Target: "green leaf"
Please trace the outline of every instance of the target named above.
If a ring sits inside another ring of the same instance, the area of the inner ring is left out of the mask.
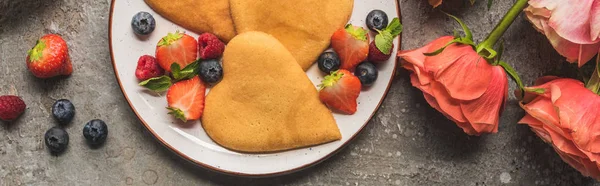
[[[542,88],[525,88],[524,91],[538,94],[544,94],[546,91],[546,89]]]
[[[172,115],[176,118],[182,120],[183,122],[187,122],[187,118],[185,116],[184,112],[181,110],[177,108],[169,107],[166,108],[169,110],[168,114]]]
[[[188,79],[192,78],[196,75],[198,74],[200,60],[196,60],[196,61],[188,65],[183,69],[180,69],[180,68],[179,64],[175,63],[174,62],[171,66],[171,71],[174,78],[177,81],[184,79]]]
[[[487,7],[489,11],[491,7],[492,7],[493,1],[494,0],[488,0]]]
[[[388,30],[390,33],[392,37],[392,39],[399,35],[403,30],[403,27],[398,18],[394,18],[388,25],[385,30]]]
[[[513,68],[507,63],[503,61],[499,61],[499,65],[504,68],[504,69],[509,75],[516,83],[521,90],[525,90],[524,83],[523,85],[522,81],[518,75],[518,74],[514,68]]]
[[[161,76],[159,77],[154,77],[139,83],[140,86],[143,86],[153,91],[158,92],[162,92],[168,90],[171,85],[172,85],[171,78],[168,76]]]
[[[595,93],[595,94],[599,94],[600,92],[600,54],[598,55],[596,59],[596,66],[594,71],[592,75],[586,84],[586,88]]]
[[[172,44],[174,42],[182,38],[184,34],[179,31],[174,32],[176,33],[168,33],[167,36],[163,37],[159,42],[157,46],[168,46]]]
[[[375,44],[378,49],[383,53],[387,55],[391,53],[392,52],[393,44],[393,37],[391,33],[386,30],[382,31],[377,35],[375,37]]]
[[[356,39],[363,41],[367,41],[367,35],[368,33],[364,28],[360,27],[356,27],[351,24],[347,24],[349,25],[346,25],[345,30]]]
[[[472,33],[470,30],[463,21],[456,17],[448,13],[442,11],[443,13],[457,21],[460,25],[465,33],[465,38],[471,40],[472,42],[473,38]]]
[[[449,45],[457,43],[468,45],[469,45],[473,46],[474,44],[473,42],[469,40],[465,40],[464,38],[456,38],[454,39],[448,43],[443,47],[433,52],[427,53],[422,53],[426,56],[433,56],[437,55],[442,52],[443,52],[443,50],[449,46]]]

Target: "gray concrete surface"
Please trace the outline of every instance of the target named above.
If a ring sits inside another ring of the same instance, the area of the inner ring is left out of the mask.
[[[584,177],[561,161],[551,148],[536,137],[527,127],[515,124],[524,115],[513,95],[503,116],[498,134],[479,137],[468,137],[452,123],[427,105],[419,91],[411,86],[406,71],[400,70],[383,105],[364,131],[350,145],[335,156],[316,166],[294,174],[273,178],[251,179],[226,176],[193,166],[160,145],[141,125],[130,109],[119,89],[110,60],[107,35],[110,0],[0,0],[0,94],[17,94],[23,97],[28,105],[27,111],[18,121],[11,124],[0,124],[0,185],[468,185],[600,185],[594,181]],[[555,72],[572,75],[574,67],[565,64],[563,58],[556,54],[543,36],[537,33],[523,17],[519,17],[504,37],[507,47],[505,60],[513,65],[527,83],[544,74]],[[24,62],[26,52],[42,34],[57,31],[68,41],[75,70],[71,77],[43,80],[34,78],[27,70]],[[453,29],[460,28],[454,22],[427,4],[425,0],[401,0],[404,28],[403,49],[415,48],[442,35],[451,34]],[[447,0],[441,8],[463,19],[472,28],[476,41],[481,41],[515,0],[497,0],[493,8],[488,11],[483,0],[479,0],[473,7],[464,0]],[[74,122],[66,127],[71,136],[71,144],[66,153],[57,157],[49,154],[43,143],[43,132],[56,124],[50,116],[51,103],[60,98],[72,99],[78,109]],[[110,134],[106,145],[98,149],[89,149],[80,133],[84,123],[94,118],[104,119],[110,125]],[[511,81],[511,92],[516,86]]]

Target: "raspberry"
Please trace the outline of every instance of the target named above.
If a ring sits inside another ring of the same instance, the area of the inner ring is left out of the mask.
[[[143,81],[154,77],[158,77],[162,75],[164,75],[165,71],[160,66],[157,61],[154,57],[148,55],[144,55],[139,58],[135,74],[138,79],[138,80]]]
[[[378,63],[386,61],[391,57],[391,52],[387,55],[380,51],[376,46],[374,41],[370,43],[369,49],[368,60],[373,63]],[[392,43],[392,45],[392,50],[394,47]]]
[[[225,46],[223,42],[219,40],[216,36],[210,33],[205,33],[201,35],[200,35],[198,39],[199,51],[201,60],[202,59],[216,59],[222,56],[223,52],[224,52]]]
[[[0,96],[0,119],[6,121],[11,121],[17,118],[25,111],[26,105],[23,100],[19,97],[17,96],[7,95],[5,96]]]

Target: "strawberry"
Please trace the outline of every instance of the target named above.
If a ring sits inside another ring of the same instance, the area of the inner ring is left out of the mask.
[[[363,61],[367,58],[369,50],[369,36],[367,30],[361,27],[356,27],[349,24],[343,29],[339,29],[331,36],[331,46],[339,56],[341,60],[341,64],[340,68],[348,70],[353,71],[356,65]]]
[[[319,97],[321,101],[331,108],[339,111],[345,114],[354,114],[357,110],[357,99],[360,93],[361,89],[361,83],[359,79],[350,72],[342,69],[342,70],[335,71],[325,77],[321,85],[319,85],[320,88]]]
[[[184,67],[192,63],[197,59],[198,54],[198,46],[196,40],[192,37],[184,33],[178,31],[174,33],[170,33],[159,41],[156,48],[156,57],[159,64],[162,68],[168,72],[171,72],[171,64],[175,63],[179,64],[180,67]]]
[[[390,57],[394,48],[393,39],[399,35],[402,31],[403,27],[398,18],[394,18],[386,28],[382,30],[377,30],[379,34],[375,36],[375,40],[369,45],[369,52],[368,57],[369,61],[375,63],[380,62],[387,61]]]
[[[169,114],[173,115],[175,118],[180,119],[185,122],[189,120],[195,120],[199,119],[202,115],[204,107],[205,94],[206,88],[204,84],[197,75],[191,79],[180,81],[176,83],[170,87],[167,93],[167,98]]]
[[[17,118],[24,112],[26,108],[26,104],[24,102],[20,97],[16,96],[8,95],[4,95],[6,96],[0,96],[0,119],[6,121],[11,121]]]
[[[48,78],[57,76],[62,75],[70,75],[73,71],[71,61],[69,56],[68,49],[66,42],[58,35],[54,34],[47,34],[40,38],[32,49],[28,51],[26,61],[28,69],[33,73],[33,75],[39,78]]]

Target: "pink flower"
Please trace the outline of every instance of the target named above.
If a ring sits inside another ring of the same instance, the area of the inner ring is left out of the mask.
[[[429,53],[441,48],[454,38],[450,36],[445,36],[437,39],[421,48],[409,51],[402,51],[397,55],[404,59],[402,66],[413,72],[410,77],[413,86],[420,89],[428,103],[434,108],[456,123],[466,133],[470,135],[480,135],[484,133],[496,133],[498,129],[499,118],[508,96],[508,82],[506,74],[502,67],[489,65],[486,60],[478,55],[470,45],[454,44],[450,45],[442,52],[434,56],[426,56],[422,53]]]
[[[563,160],[586,176],[592,177],[596,179],[600,179],[600,112],[600,97],[584,87],[584,84],[576,80],[564,78],[552,77],[547,76],[538,79],[535,86],[526,89],[533,89],[544,90],[537,93],[528,93],[520,106],[528,113],[519,123],[529,125],[534,132],[546,142],[552,145],[555,150]]]
[[[442,4],[442,0],[428,0],[429,4],[433,6],[434,8]]]
[[[573,63],[577,61],[580,67],[588,61],[600,50],[600,0],[529,0],[529,6],[524,11],[529,21],[534,25],[537,30],[546,35],[550,42],[557,51],[557,52],[566,57],[568,61]]]

